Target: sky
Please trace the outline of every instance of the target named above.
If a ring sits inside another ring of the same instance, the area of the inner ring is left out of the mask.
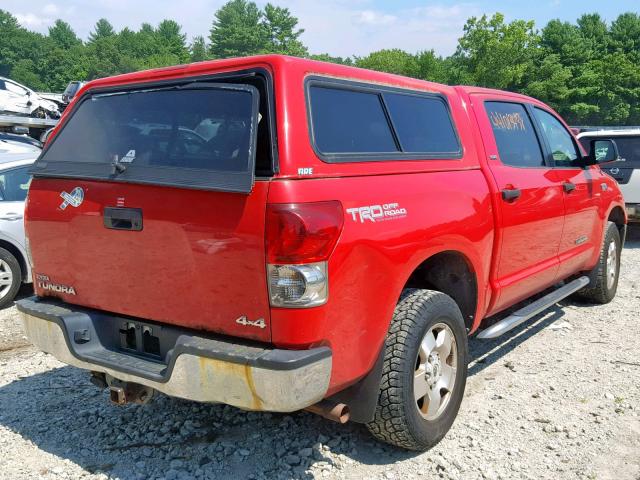
[[[286,7],[299,19],[299,26],[305,29],[302,39],[312,53],[327,53],[337,56],[364,55],[383,48],[399,48],[413,53],[422,50],[434,49],[438,54],[447,55],[453,53],[467,17],[502,12],[508,21],[518,19],[535,20],[536,26],[542,27],[551,19],[557,18],[573,22],[583,13],[599,12],[607,21],[613,20],[621,13],[629,11],[640,12],[639,0],[477,0],[459,1],[435,0],[270,0],[274,5]],[[0,0],[0,8],[9,11],[27,28],[44,33],[57,17],[67,21],[81,38],[86,39],[98,19],[102,17],[107,18],[117,30],[126,26],[137,30],[142,22],[157,24],[166,17],[180,23],[189,40],[196,35],[208,35],[215,12],[226,0],[90,0]],[[262,6],[268,2],[257,0],[257,5]]]

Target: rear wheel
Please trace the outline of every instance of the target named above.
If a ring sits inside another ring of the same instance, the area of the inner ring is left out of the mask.
[[[612,222],[608,222],[607,228],[598,263],[590,274],[592,281],[590,285],[584,289],[578,292],[578,296],[595,303],[604,304],[608,303],[615,297],[619,278],[620,265],[621,243],[620,235],[617,226]]]
[[[20,287],[22,279],[22,272],[18,260],[8,251],[0,247],[0,308],[3,308],[12,302],[16,295]]]
[[[440,292],[416,289],[405,292],[396,308],[386,343],[380,392],[374,419],[367,425],[371,433],[380,440],[402,448],[420,451],[430,448],[443,438],[455,419],[463,396],[467,373],[467,335],[462,315],[456,303],[448,296]]]

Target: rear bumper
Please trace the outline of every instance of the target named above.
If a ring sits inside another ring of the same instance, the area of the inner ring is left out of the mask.
[[[163,339],[170,339],[171,346],[162,357],[156,360],[123,351],[118,345],[118,325],[132,320],[98,311],[80,308],[54,300],[32,297],[16,302],[23,319],[25,332],[30,341],[41,350],[51,354],[61,362],[91,371],[102,372],[122,381],[145,385],[168,395],[196,401],[223,403],[250,410],[287,412],[299,410],[322,400],[328,388],[332,363],[331,349],[324,347],[301,351],[273,349],[203,335],[169,326],[135,321],[138,328],[149,326],[161,332]]]

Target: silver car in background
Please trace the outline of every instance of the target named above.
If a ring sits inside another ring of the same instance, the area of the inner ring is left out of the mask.
[[[24,225],[24,210],[26,198],[31,179],[29,172],[31,166],[40,154],[40,150],[37,146],[26,143],[0,139],[0,309],[11,303],[23,283],[30,283],[32,279],[27,253]]]

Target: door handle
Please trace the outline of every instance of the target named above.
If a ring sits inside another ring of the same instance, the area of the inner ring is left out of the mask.
[[[521,195],[521,190],[516,188],[511,188],[509,189],[503,189],[502,192],[502,196],[503,200],[508,201],[512,201],[518,199]]]
[[[566,193],[569,193],[576,189],[576,185],[571,182],[564,182],[563,184],[563,188]]]
[[[2,216],[0,216],[0,220],[13,221],[21,220],[23,217],[24,216],[16,213],[7,213],[6,215]]]
[[[141,231],[143,227],[143,221],[142,210],[137,208],[105,207],[103,219],[105,227],[110,229],[121,230]]]

